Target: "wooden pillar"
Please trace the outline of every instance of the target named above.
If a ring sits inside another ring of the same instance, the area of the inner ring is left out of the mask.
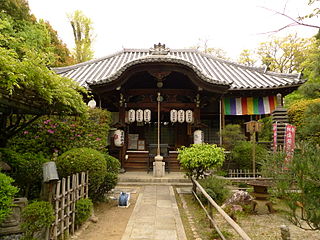
[[[200,124],[201,123],[200,112],[200,96],[198,93],[196,96],[196,106],[194,110],[194,116],[195,124],[196,126]]]
[[[125,118],[126,114],[125,109],[125,101],[124,97],[122,93],[120,93],[119,106],[119,117],[120,127],[121,125],[125,133],[125,142],[124,146],[121,147],[119,153],[119,159],[121,163],[121,167],[123,168],[124,167],[124,163],[126,151],[126,145],[128,144],[127,139],[128,139],[127,132],[125,128]]]
[[[220,111],[219,115],[220,119],[219,124],[220,139],[219,140],[220,146],[221,146],[223,142],[222,135],[222,130],[224,129],[225,125],[225,121],[224,106],[223,102],[224,98],[222,96],[219,101],[219,111]]]

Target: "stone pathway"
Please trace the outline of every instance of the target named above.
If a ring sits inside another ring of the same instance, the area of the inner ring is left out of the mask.
[[[140,193],[134,209],[121,240],[187,240],[186,235],[182,223],[172,186],[148,185],[149,186],[144,186]]]

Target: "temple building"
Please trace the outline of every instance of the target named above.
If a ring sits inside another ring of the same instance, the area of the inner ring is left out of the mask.
[[[170,49],[159,43],[148,49],[125,49],[112,55],[71,66],[53,69],[59,74],[72,79],[91,90],[97,105],[112,112],[114,129],[121,130],[110,143],[109,151],[121,161],[122,167],[129,171],[150,170],[150,165],[156,152],[159,147],[168,171],[178,171],[177,148],[190,145],[196,141],[221,144],[219,133],[227,123],[242,123],[268,115],[274,110],[277,103],[276,96],[279,92],[283,97],[298,88],[305,80],[301,79],[299,74],[283,74],[271,72],[264,68],[249,67],[214,57],[193,49]]]

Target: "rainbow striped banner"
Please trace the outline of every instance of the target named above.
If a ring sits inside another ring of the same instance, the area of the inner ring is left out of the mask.
[[[270,114],[275,108],[277,103],[276,98],[276,96],[269,96],[265,97],[252,97],[230,98],[224,98],[224,114],[227,115],[253,115]]]

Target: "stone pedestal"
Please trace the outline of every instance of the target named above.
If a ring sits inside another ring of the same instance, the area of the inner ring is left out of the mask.
[[[21,217],[21,213],[23,209],[27,204],[27,198],[16,198],[15,200],[14,198],[12,209],[12,214],[10,215],[1,223],[0,228],[0,236],[3,235],[13,234],[22,232],[20,225],[22,221]]]
[[[153,162],[153,176],[156,177],[161,177],[165,176],[165,162],[161,161],[163,160],[163,157],[159,155],[158,155],[156,156],[155,157],[155,162]]]

